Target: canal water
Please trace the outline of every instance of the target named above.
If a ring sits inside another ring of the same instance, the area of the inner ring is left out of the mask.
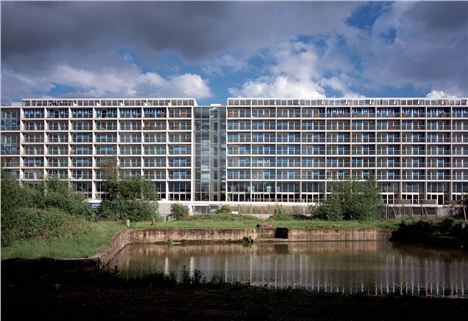
[[[256,243],[247,247],[240,244],[181,245],[129,245],[116,255],[109,265],[118,268],[120,274],[127,277],[139,277],[153,272],[176,273],[179,277],[185,269],[191,276],[198,269],[206,279],[219,278],[228,282],[237,282],[272,288],[301,288],[316,292],[335,293],[361,293],[371,295],[381,295],[392,294],[421,296],[468,297],[468,255],[465,251],[426,248],[421,246],[395,244],[387,242],[292,242],[275,244],[269,243]]]

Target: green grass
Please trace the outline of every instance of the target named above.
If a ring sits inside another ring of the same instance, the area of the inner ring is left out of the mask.
[[[12,243],[10,247],[2,247],[1,259],[18,258],[32,259],[45,258],[69,258],[90,257],[100,252],[109,241],[119,232],[126,228],[124,224],[113,222],[97,222],[93,223],[89,223],[89,228],[86,232],[77,235],[62,237],[55,237],[44,239],[34,239],[17,241]],[[354,221],[329,221],[306,219],[295,219],[278,221],[270,220],[261,220],[256,218],[240,215],[233,215],[219,214],[221,215],[200,216],[192,217],[188,220],[183,221],[157,222],[153,225],[149,222],[131,222],[131,228],[254,228],[258,224],[270,224],[276,227],[299,228],[367,228],[376,227],[395,230],[400,222],[396,220]]]
[[[2,247],[1,259],[20,258],[30,259],[47,258],[69,258],[90,257],[98,253],[112,238],[112,237],[125,228],[125,225],[113,222],[98,222],[96,223],[89,223],[89,229],[84,233],[77,235],[62,237],[55,237],[44,239],[38,239],[22,240],[14,242],[9,247]]]
[[[294,219],[277,221],[273,220],[263,220],[251,217],[232,215],[215,215],[209,216],[201,216],[191,217],[190,220],[163,222],[157,222],[153,225],[148,222],[136,222],[131,224],[131,228],[254,228],[258,224],[270,224],[275,227],[298,228],[373,228],[371,227],[383,228],[392,230],[396,229],[400,222],[397,220],[380,220],[358,221],[330,221],[307,219]]]

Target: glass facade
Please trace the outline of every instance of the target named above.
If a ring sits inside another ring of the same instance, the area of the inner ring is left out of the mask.
[[[376,179],[386,203],[444,204],[468,192],[468,99],[275,99],[229,98],[226,105],[197,106],[195,99],[26,99],[19,105],[1,107],[1,145],[2,165],[6,171],[24,183],[35,184],[51,175],[70,180],[73,186],[91,199],[100,199],[103,188],[101,165],[107,157],[116,157],[125,177],[141,176],[153,181],[162,198],[172,201],[233,202],[315,202],[325,198],[331,190],[331,181],[349,179],[363,180]]]

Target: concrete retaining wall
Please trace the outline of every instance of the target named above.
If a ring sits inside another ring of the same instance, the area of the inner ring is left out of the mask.
[[[191,242],[237,242],[242,241],[243,237],[249,236],[256,241],[292,241],[296,242],[307,241],[388,241],[391,236],[391,231],[375,228],[358,228],[336,229],[312,228],[292,228],[288,229],[287,238],[275,239],[276,228],[248,228],[244,229],[240,228],[163,228],[139,229],[128,229],[121,232],[112,239],[108,250],[93,257],[99,260],[101,264],[106,264],[122,249],[129,244],[139,244],[162,243],[168,241],[181,241],[183,240]]]
[[[391,231],[375,228],[358,228],[336,229],[327,229],[305,228],[295,228],[293,229],[289,229],[288,241],[388,241],[391,236]]]
[[[152,243],[165,242],[169,240],[174,241],[185,240],[195,242],[229,242],[242,241],[243,237],[250,236],[255,240],[257,237],[257,229],[253,228],[242,229],[228,228],[169,228],[165,229],[159,228],[154,229],[134,230],[129,230],[129,243]]]

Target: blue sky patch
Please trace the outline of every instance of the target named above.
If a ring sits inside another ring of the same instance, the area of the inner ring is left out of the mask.
[[[347,24],[363,31],[370,32],[375,22],[378,18],[384,11],[388,9],[390,2],[385,2],[369,2],[357,8],[346,21]]]

